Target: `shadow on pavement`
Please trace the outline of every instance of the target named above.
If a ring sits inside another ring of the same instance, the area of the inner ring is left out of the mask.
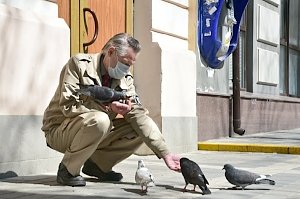
[[[156,185],[156,186],[165,188],[166,189],[180,192],[186,192],[194,194],[201,194],[202,196],[202,191],[197,191],[197,187],[195,191],[187,189],[186,190],[186,191],[183,190],[183,188],[180,188],[168,185]]]
[[[178,188],[170,185],[168,185],[159,184],[155,186],[160,187],[162,187],[166,189],[180,192],[183,192],[183,189],[182,188]]]
[[[244,191],[251,190],[265,190],[266,191],[271,189],[265,188],[244,188]],[[220,188],[220,190],[238,190],[243,191],[243,189],[241,188],[232,187],[230,188]]]
[[[106,183],[119,184],[132,185],[136,185],[136,183],[130,182],[118,181],[120,182],[112,181],[102,181],[97,178],[89,177],[84,177],[84,179],[88,182],[100,183],[102,182]]]
[[[80,199],[84,198],[91,199],[104,199],[117,198],[115,199],[122,198],[128,198],[126,197],[118,197],[100,196],[96,196],[78,195],[72,195],[54,194],[48,193],[50,194],[39,194],[26,192],[8,191],[0,190],[0,194],[1,198],[12,198],[13,195],[13,198],[25,198],[23,197],[30,198],[39,198],[46,199],[51,198],[51,199],[55,198],[64,199],[71,199],[69,198],[76,199]]]
[[[9,178],[0,178],[0,182],[17,183],[38,184],[39,184],[51,186],[63,186],[65,185],[61,185],[56,182],[56,175],[36,175],[34,176],[12,176]],[[111,181],[105,181],[105,183],[119,184],[132,185],[136,185],[136,183],[130,182],[125,182],[121,181],[119,182]],[[96,178],[88,177],[84,177],[87,182],[101,183],[103,181],[101,181]]]
[[[141,196],[145,196],[148,194],[146,193],[141,191],[141,189],[137,189],[123,188],[124,191],[132,193],[137,194]]]
[[[53,186],[60,186],[56,181],[56,176],[52,175],[37,175],[33,176],[21,176],[9,178],[2,179],[0,180],[1,182],[16,183],[36,184],[39,184]]]

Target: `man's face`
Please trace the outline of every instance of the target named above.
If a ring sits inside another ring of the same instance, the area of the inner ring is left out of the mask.
[[[133,50],[132,48],[128,48],[127,51],[128,52],[124,55],[118,55],[116,49],[113,47],[109,49],[108,54],[110,58],[109,65],[109,67],[113,67],[112,68],[116,67],[116,65],[118,61],[128,66],[129,67],[135,63],[137,56],[137,55]]]

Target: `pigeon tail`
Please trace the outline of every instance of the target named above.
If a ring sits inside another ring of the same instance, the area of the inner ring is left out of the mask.
[[[209,187],[204,187],[204,188],[200,186],[199,187],[202,191],[203,195],[207,195],[212,193],[211,192],[208,188]]]
[[[270,179],[265,179],[267,178],[263,179],[258,179],[256,180],[256,184],[264,184],[275,185],[275,181]]]

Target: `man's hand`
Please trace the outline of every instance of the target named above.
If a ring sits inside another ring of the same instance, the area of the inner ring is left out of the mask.
[[[163,157],[164,160],[166,165],[168,166],[168,168],[174,171],[180,172],[181,169],[180,164],[180,157],[175,154],[170,153]]]
[[[131,103],[131,101],[130,100],[126,100],[126,102],[124,103],[122,103],[118,101],[113,101],[110,105],[110,107],[112,111],[121,115],[124,115],[130,111],[132,106]]]

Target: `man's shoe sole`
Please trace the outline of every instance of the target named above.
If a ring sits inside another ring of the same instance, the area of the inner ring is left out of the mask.
[[[61,177],[57,176],[57,181],[59,184],[66,185],[74,187],[81,186],[86,186],[86,182],[84,181],[71,181],[67,182],[63,181],[63,179]]]

